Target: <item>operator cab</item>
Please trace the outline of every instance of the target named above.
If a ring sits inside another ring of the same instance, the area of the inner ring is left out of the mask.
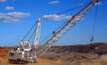
[[[19,61],[24,60],[24,52],[19,49],[21,48],[15,48],[8,53],[9,57],[8,55],[9,58],[7,59],[11,62],[14,61],[18,61],[21,60]]]

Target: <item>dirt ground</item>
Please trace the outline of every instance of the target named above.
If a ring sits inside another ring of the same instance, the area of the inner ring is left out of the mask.
[[[0,65],[66,65],[66,62],[65,64],[63,60],[53,60],[55,61],[45,58],[46,57],[42,57],[38,58],[38,63],[34,63],[26,64],[12,64],[8,63],[8,51],[10,50],[4,49],[0,49]]]
[[[6,49],[0,49],[0,65],[107,65],[107,55],[100,55],[100,56],[96,54],[90,53],[73,53],[75,52],[69,53],[61,53],[49,52],[45,53],[42,57],[38,58],[38,63],[23,64],[12,64],[8,63],[8,51],[10,50]]]

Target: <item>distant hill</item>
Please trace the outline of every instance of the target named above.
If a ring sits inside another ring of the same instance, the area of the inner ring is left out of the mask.
[[[107,52],[107,43],[90,43],[92,44],[82,45],[74,45],[60,46],[53,46],[46,52],[50,52],[61,53],[68,52],[66,53],[73,52],[83,53],[87,53],[94,52],[100,54],[104,53],[105,55]],[[0,47],[0,49],[10,49],[18,47],[19,46],[16,46],[12,47]],[[41,47],[41,46],[40,45],[40,47]]]
[[[18,48],[18,46],[5,46],[7,47],[4,46],[2,47],[0,47],[0,49],[9,49]]]
[[[95,52],[93,53],[103,54],[101,53],[106,54],[107,52],[107,43],[90,43],[92,44],[82,45],[76,45],[62,46],[53,46],[50,50],[49,48],[48,52],[53,52],[60,53],[69,52],[67,53],[72,52],[86,53]]]

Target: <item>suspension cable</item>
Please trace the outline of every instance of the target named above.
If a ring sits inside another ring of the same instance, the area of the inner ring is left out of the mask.
[[[79,5],[74,7],[63,11],[57,13],[55,13],[59,15],[65,13],[73,10],[76,9],[83,7],[85,5],[87,5],[87,3],[83,3],[85,4]],[[88,1],[88,3],[89,3],[89,2]]]
[[[84,6],[90,3],[91,2],[86,2],[88,3],[84,3],[81,5],[76,6],[72,8],[67,9],[63,11],[58,12],[55,14],[60,15],[66,13],[70,11],[75,10]],[[44,18],[43,18],[41,19],[48,20]]]
[[[32,43],[33,43],[35,39],[34,39],[36,35],[36,27],[33,33],[34,34],[34,38],[32,35],[33,39]]]
[[[30,41],[33,36],[34,35],[36,31],[35,32],[36,28],[35,27],[35,29],[31,35],[28,41]]]
[[[24,40],[27,36],[32,30],[35,26],[37,23],[37,21],[33,26],[27,33],[22,40]]]
[[[83,6],[76,6],[76,7],[68,9],[64,11],[57,13],[55,13],[59,15],[70,11],[71,11],[75,9],[77,9]]]
[[[88,3],[85,3],[85,4],[77,6],[73,8],[68,9],[64,11],[62,11],[58,13],[55,13],[59,15],[73,10],[76,9],[80,8],[81,7],[86,4]],[[27,33],[22,40],[24,40],[31,31],[35,26],[37,23],[37,21],[33,26]],[[34,30],[30,37],[28,41],[30,41],[33,36],[35,32],[35,30]],[[56,31],[62,27],[62,25],[63,27],[65,23],[66,24],[66,22],[60,26],[54,31]],[[52,33],[50,35],[40,42],[41,43],[44,41],[46,41],[44,40],[50,37]],[[47,20],[44,18],[43,18],[43,19]]]
[[[64,24],[68,23],[67,22],[66,20],[63,24],[58,27],[55,31],[57,31],[59,29],[64,26]],[[45,37],[40,43],[40,44],[50,37],[52,34],[53,33],[49,34],[49,36]]]
[[[87,5],[87,3],[85,3],[85,4],[74,7],[60,12],[59,12],[55,14],[60,15],[67,12],[71,11],[75,9],[77,9],[83,6],[83,5]],[[56,31],[62,27],[68,22],[66,20],[64,23],[55,30]],[[52,34],[52,33],[48,35],[50,36],[48,36],[41,41],[40,44],[43,42],[52,35]],[[45,18],[42,19],[47,20]],[[89,3],[89,2],[88,1],[88,3]]]

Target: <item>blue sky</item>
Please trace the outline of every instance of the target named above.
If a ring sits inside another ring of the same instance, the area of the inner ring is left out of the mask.
[[[84,3],[87,3],[91,1],[92,0],[0,0],[0,46],[10,46],[19,45],[19,42],[24,36],[30,28],[31,28],[38,18],[49,17],[50,17],[49,20],[43,20],[41,28],[40,42],[41,41],[52,33],[53,30],[55,30],[65,22],[65,20],[69,20],[71,16],[72,16],[78,12],[84,7],[85,7]],[[95,5],[86,15],[83,19],[58,41],[55,45],[73,45],[82,44],[86,44],[90,43],[90,41],[92,34],[93,23],[95,15]],[[98,10],[96,26],[95,33],[95,42],[107,42],[107,1],[105,0],[99,0],[98,6]],[[69,11],[69,12],[58,15],[56,13],[69,9],[74,7],[78,6],[81,5],[81,8],[75,10]],[[40,44],[44,44],[48,39],[42,43]]]

